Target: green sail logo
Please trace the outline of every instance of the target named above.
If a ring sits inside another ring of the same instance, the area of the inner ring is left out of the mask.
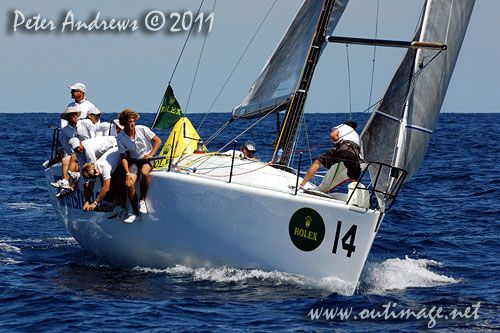
[[[324,222],[321,216],[318,212],[311,208],[304,207],[296,211],[292,216],[289,223],[289,233],[292,243],[299,249],[306,252],[312,251],[321,245],[325,234],[325,227]]]

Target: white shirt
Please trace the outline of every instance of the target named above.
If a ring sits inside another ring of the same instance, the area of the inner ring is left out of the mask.
[[[347,125],[343,124],[342,124],[331,129],[333,130],[338,129],[339,131],[339,141],[343,140],[350,141],[351,141],[359,145],[360,145],[360,140],[359,136],[355,130],[351,127]]]
[[[81,112],[79,119],[86,119],[88,110],[92,107],[95,107],[94,104],[89,101],[85,98],[83,100],[78,103],[74,102],[70,103],[67,107],[74,107],[79,111]],[[67,126],[68,124],[67,120],[63,119],[61,119],[61,125],[60,127],[61,129]]]
[[[81,112],[80,119],[86,119],[88,110],[92,107],[95,107],[94,104],[89,101],[85,98],[83,100],[77,103],[78,102],[73,102],[67,105],[69,106],[66,107],[74,107],[79,111]]]
[[[233,156],[233,151],[234,153],[235,158],[238,158],[243,159],[245,156],[241,150],[230,150],[223,153],[221,154]]]
[[[74,137],[76,137],[77,133],[76,127],[74,127],[70,125],[69,125],[62,128],[61,133],[61,137],[60,142],[64,150],[67,155],[70,155],[74,152],[69,144],[69,140]]]
[[[111,125],[109,122],[99,122],[95,124],[95,129],[96,135],[97,137],[102,136],[107,136],[111,135],[116,136],[116,128],[113,135]]]
[[[117,136],[118,146],[121,155],[127,152],[130,152],[130,158],[134,159],[143,158],[144,155],[149,154],[152,150],[153,146],[151,140],[156,136],[148,127],[141,125],[135,125],[135,138],[132,138],[123,131]]]
[[[114,147],[106,152],[106,153],[99,158],[95,164],[98,169],[102,175],[104,181],[105,180],[110,179],[112,174],[117,167],[121,162],[120,154],[118,150],[118,147]]]
[[[97,159],[98,159],[103,155],[109,150],[117,146],[117,142],[116,137],[110,136],[102,136],[104,137],[99,137],[88,139],[81,142],[84,148],[85,159],[85,163],[95,163]]]
[[[77,137],[81,140],[79,141],[84,141],[91,138],[95,138],[96,136],[96,127],[94,123],[89,119],[82,119],[78,121],[77,126]]]

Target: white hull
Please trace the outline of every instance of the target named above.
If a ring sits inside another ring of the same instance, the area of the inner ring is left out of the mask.
[[[258,162],[236,160],[231,184],[223,174],[230,174],[227,168],[214,169],[211,175],[203,175],[181,172],[154,171],[147,199],[149,213],[131,224],[108,218],[109,213],[93,212],[84,213],[81,209],[83,195],[80,190],[69,198],[55,199],[56,190],[48,185],[53,206],[71,234],[82,247],[115,265],[165,267],[179,264],[194,267],[227,265],[242,268],[257,268],[265,270],[276,270],[317,279],[334,278],[345,282],[345,295],[353,293],[369,252],[382,216],[380,212],[347,205],[342,201],[310,195],[299,191],[298,195],[287,186],[296,184],[296,177]],[[201,163],[187,160],[183,164],[197,167],[197,172],[202,173],[202,167],[216,163],[227,166],[230,158],[212,156]],[[54,181],[62,172],[58,164],[46,171],[47,183]],[[257,186],[248,186],[247,182],[259,183]],[[307,228],[305,220],[312,223]],[[258,170],[252,173],[244,170]]]

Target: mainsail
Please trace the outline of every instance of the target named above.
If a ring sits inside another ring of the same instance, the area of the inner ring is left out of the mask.
[[[424,157],[437,121],[447,88],[464,38],[475,0],[427,0],[424,6],[424,13],[414,39],[420,41],[447,44],[447,50],[409,49],[404,57],[391,82],[382,101],[375,110],[362,132],[362,138],[365,160],[385,163],[408,171],[406,182],[413,176],[419,167]],[[390,169],[386,171],[384,186],[390,186]],[[375,170],[369,170],[373,180]]]
[[[288,109],[303,73],[304,66],[314,38],[321,13],[326,3],[332,1],[322,0],[305,0],[278,46],[266,64],[241,105],[237,106],[233,111],[233,117],[247,119],[261,116],[271,111],[275,112]],[[336,1],[328,25],[327,34],[331,34],[343,12],[348,0]]]

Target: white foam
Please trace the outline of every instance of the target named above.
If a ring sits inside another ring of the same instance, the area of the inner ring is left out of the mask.
[[[325,291],[329,293],[335,292],[343,294],[347,294],[351,288],[346,282],[332,277],[319,280],[311,279],[303,276],[295,275],[278,271],[265,271],[257,269],[240,269],[226,266],[218,267],[212,267],[192,268],[181,265],[177,265],[164,269],[159,269],[135,266],[134,270],[148,273],[174,275],[184,275],[193,279],[193,281],[209,281],[219,283],[229,283],[240,282],[248,280],[258,280],[268,282],[274,285],[288,285],[304,289],[313,290]]]
[[[16,260],[12,258],[0,258],[0,264],[2,265],[6,265],[22,263],[22,261]]]
[[[433,266],[442,266],[442,263],[433,260],[423,259],[412,259],[405,255],[405,259],[401,259],[397,258],[389,259],[381,263],[368,263],[365,271],[362,277],[362,282],[369,286],[365,293],[376,294],[383,294],[391,290],[403,290],[412,287],[432,287],[460,282],[453,278],[438,274],[428,269]]]
[[[0,242],[0,251],[2,252],[19,254],[21,253],[21,249],[18,247],[2,242]]]
[[[34,209],[39,210],[44,210],[52,208],[51,204],[40,204],[28,202],[21,202],[19,203],[7,203],[6,205],[8,208],[22,210],[30,210]]]

